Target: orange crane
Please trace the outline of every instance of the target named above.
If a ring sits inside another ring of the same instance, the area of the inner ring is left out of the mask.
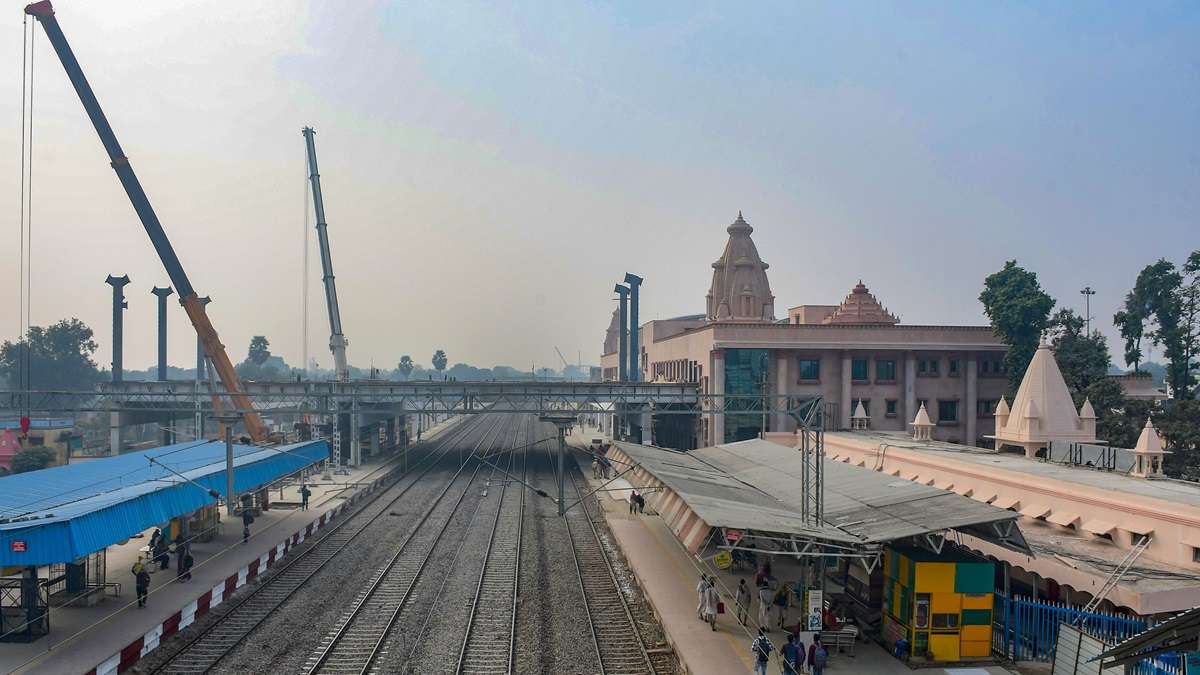
[[[180,297],[180,302],[194,327],[214,368],[236,411],[242,414],[245,428],[255,443],[268,441],[268,430],[256,411],[197,294],[193,288],[162,226],[117,139],[58,23],[50,0],[44,0],[26,6],[25,11],[41,24],[96,131],[110,159],[111,164]]]

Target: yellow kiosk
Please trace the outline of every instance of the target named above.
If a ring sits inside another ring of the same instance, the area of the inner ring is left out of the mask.
[[[902,638],[908,641],[913,659],[940,662],[954,662],[990,658],[991,652],[994,567],[992,563],[960,551],[947,549],[941,554],[910,547],[888,547],[884,554],[884,586],[883,637],[890,647]]]

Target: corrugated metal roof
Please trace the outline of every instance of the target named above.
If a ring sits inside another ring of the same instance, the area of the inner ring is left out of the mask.
[[[174,518],[216,501],[204,490],[148,460],[153,458],[199,485],[223,494],[225,490],[225,444],[205,441],[179,444],[0,478],[0,566],[46,564],[72,561]],[[328,457],[330,448],[324,440],[268,448],[234,445],[235,490],[243,494]],[[17,551],[13,541],[24,542],[25,552]]]
[[[689,453],[627,443],[618,443],[621,450],[679,495],[696,514],[709,526],[743,530],[749,529],[814,538],[831,542],[858,543],[858,539],[834,528],[815,528],[806,525],[797,511],[752,486],[733,478]]]
[[[798,450],[771,442],[757,439],[693,450],[685,453],[622,443],[619,447],[679,494],[709,525],[792,533],[781,526],[802,527],[800,498],[803,464]],[[1002,541],[991,530],[990,524],[1017,521],[1017,514],[941,489],[828,459],[824,462],[825,520],[830,527],[818,530],[823,534],[831,530],[850,535],[857,544],[878,544],[955,528],[1017,550],[1028,551],[1027,545],[1014,522],[1007,538]]]

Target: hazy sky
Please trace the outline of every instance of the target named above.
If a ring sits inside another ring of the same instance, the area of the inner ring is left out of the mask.
[[[1140,267],[1162,256],[1178,261],[1200,245],[1200,6],[1195,3],[644,3],[521,3],[518,9],[451,3],[92,3],[57,0],[58,18],[198,291],[214,298],[209,312],[236,362],[253,334],[266,334],[288,362],[300,363],[305,171],[301,125],[316,127],[334,263],[351,363],[391,368],[405,352],[426,365],[434,349],[445,348],[452,362],[559,365],[553,347],[596,363],[613,303],[611,288],[629,270],[644,276],[642,319],[700,311],[727,225],[742,209],[769,270],[778,315],[797,303],[837,303],[860,277],[906,323],[984,323],[977,300],[983,277],[1012,257],[1036,272],[1059,303],[1082,309],[1081,287],[1094,286],[1093,312],[1104,330]],[[168,281],[40,27],[36,47],[33,323],[78,315],[98,332],[103,365],[110,360],[110,274],[129,273],[125,363],[138,369],[154,363],[156,307],[150,288]],[[1,14],[0,152],[9,162],[0,177],[3,337],[16,335],[21,1]],[[316,243],[310,261],[310,353],[330,366]],[[170,305],[170,361],[191,366],[195,339],[181,307]]]

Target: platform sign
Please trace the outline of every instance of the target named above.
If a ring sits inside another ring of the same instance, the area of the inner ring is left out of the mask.
[[[717,553],[714,557],[714,564],[721,570],[729,569],[733,561],[731,553],[723,550]]]
[[[732,529],[726,529],[724,532],[726,541],[731,544],[736,543],[742,539],[742,535],[741,531]]]
[[[27,552],[27,542],[24,540],[12,540],[10,543],[10,551],[14,553],[22,553]]]
[[[820,631],[822,627],[823,599],[823,592],[819,589],[810,589],[807,593],[807,629],[810,631]]]

